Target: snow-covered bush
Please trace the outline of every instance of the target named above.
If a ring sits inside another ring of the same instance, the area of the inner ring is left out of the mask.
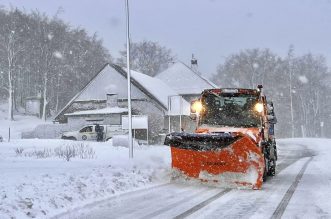
[[[61,147],[63,146],[54,149],[55,155],[66,160],[66,161],[70,161],[71,158],[76,156],[76,154],[75,147],[73,147],[68,145],[64,148]]]
[[[17,156],[22,156],[24,149],[23,147],[17,147],[19,148],[15,148],[14,150]]]
[[[25,157],[35,157],[39,159],[42,158],[56,157],[69,161],[73,158],[77,157],[81,159],[94,159],[95,157],[95,150],[91,147],[90,146],[83,143],[72,143],[70,144],[62,145],[53,149],[48,148],[40,149],[39,150],[35,149],[32,151],[28,151],[23,153],[24,150],[23,148],[17,148],[15,149],[15,153],[20,156],[24,154]]]
[[[24,155],[26,157],[35,157],[39,159],[48,158],[48,157],[52,157],[53,153],[51,149],[45,148],[41,150],[36,150],[36,149],[33,151],[25,152]]]
[[[73,143],[69,145],[64,146],[66,147],[61,146],[54,149],[55,155],[57,157],[65,159],[66,161],[70,161],[71,158],[80,157],[78,158],[85,159],[91,159],[95,158],[95,150],[87,145],[83,143]]]
[[[116,135],[112,137],[112,145],[116,147],[118,146],[127,147],[129,146],[128,137],[128,135]],[[133,141],[133,145],[135,146],[139,146],[138,142],[134,139]]]

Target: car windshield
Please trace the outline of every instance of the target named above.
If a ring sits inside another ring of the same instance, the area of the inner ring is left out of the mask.
[[[222,126],[243,127],[255,127],[259,126],[260,122],[260,118],[258,114],[254,109],[255,104],[258,102],[258,96],[249,94],[241,94],[235,93],[218,95],[211,93],[208,94],[204,94],[202,98],[202,102],[204,110],[201,114],[200,121],[201,125],[207,124],[208,125]]]
[[[79,131],[82,133],[83,132],[92,132],[92,126],[88,126],[86,127],[85,127]]]

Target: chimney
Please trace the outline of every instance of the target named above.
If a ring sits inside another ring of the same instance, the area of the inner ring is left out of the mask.
[[[107,94],[107,98],[106,103],[107,107],[118,107],[118,94]]]
[[[195,73],[200,74],[198,70],[198,61],[194,56],[194,54],[192,54],[191,64],[191,68]]]

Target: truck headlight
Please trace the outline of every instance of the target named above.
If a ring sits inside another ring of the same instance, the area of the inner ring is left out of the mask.
[[[262,113],[264,108],[263,104],[261,103],[257,103],[254,107],[255,111],[259,112],[257,113]]]
[[[194,101],[191,106],[191,112],[194,113],[199,113],[201,112],[203,107],[201,102],[199,101]]]

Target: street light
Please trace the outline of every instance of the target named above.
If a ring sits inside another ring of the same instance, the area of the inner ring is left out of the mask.
[[[126,39],[126,43],[127,55],[126,53],[127,59],[127,72],[128,92],[128,113],[129,127],[128,125],[129,131],[128,135],[129,145],[129,157],[132,158],[133,158],[133,148],[132,129],[132,120],[131,101],[131,81],[130,62],[130,46],[129,27],[129,4],[128,0],[125,1],[126,11],[126,33],[127,37]]]

